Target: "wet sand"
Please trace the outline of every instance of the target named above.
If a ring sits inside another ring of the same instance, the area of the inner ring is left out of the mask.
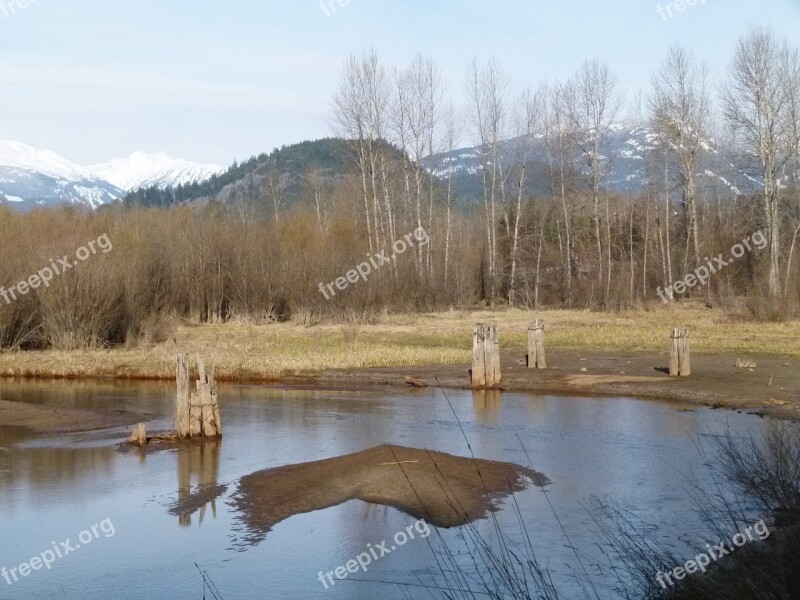
[[[735,367],[737,355],[692,355],[692,376],[676,378],[668,377],[668,354],[642,352],[610,354],[594,351],[555,349],[547,351],[548,370],[528,370],[524,363],[524,353],[510,351],[501,353],[502,390],[543,394],[639,398],[670,401],[735,410],[741,410],[785,419],[800,420],[800,359],[775,356],[747,356],[757,364],[754,369]],[[401,387],[413,392],[405,377],[411,377],[430,386],[448,389],[469,389],[469,365],[427,367],[399,367],[325,371],[315,376],[286,378],[283,384],[338,388],[348,385]]]
[[[233,502],[241,514],[248,533],[246,541],[254,543],[260,540],[278,523],[294,515],[325,509],[355,499],[394,507],[416,518],[424,518],[429,524],[441,527],[459,526],[484,517],[497,506],[501,499],[530,485],[545,486],[550,482],[545,476],[531,469],[510,463],[460,457],[444,453],[390,445],[382,445],[361,452],[324,460],[280,467],[257,472],[242,478]]]
[[[131,425],[143,420],[143,416],[127,413],[111,412],[60,407],[56,408],[15,401],[6,401],[0,400],[0,427],[20,427],[36,433],[64,433],[96,430]]]

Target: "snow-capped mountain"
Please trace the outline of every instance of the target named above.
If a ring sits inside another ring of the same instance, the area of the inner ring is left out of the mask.
[[[127,191],[132,191],[145,187],[157,187],[163,189],[180,185],[203,182],[211,177],[224,171],[222,166],[211,164],[203,164],[181,159],[174,158],[163,152],[149,154],[142,152],[137,152],[126,158],[112,160],[106,163],[87,167],[90,172],[114,185]]]
[[[601,160],[608,172],[604,180],[604,188],[615,193],[636,193],[644,191],[650,185],[663,186],[664,170],[662,154],[655,151],[663,144],[659,136],[647,127],[627,125],[615,123],[600,150]],[[440,180],[451,176],[454,189],[463,197],[478,202],[482,197],[482,163],[480,147],[469,147],[426,157],[422,164]],[[709,140],[703,144],[704,152],[698,168],[698,183],[703,186],[735,193],[751,193],[757,181],[734,165],[733,151]],[[517,138],[503,141],[500,145],[500,156],[506,174],[526,143],[529,160],[529,192],[534,195],[546,195],[550,193],[550,159],[543,134],[529,139]],[[576,176],[587,175],[586,164],[576,153],[572,158]],[[678,170],[672,165],[671,173],[673,177]]]
[[[162,188],[203,181],[224,170],[220,166],[196,163],[186,160],[173,158],[164,153],[147,154],[138,152],[125,159],[118,159],[90,167],[83,167],[48,150],[42,150],[16,141],[0,140],[0,205],[9,205],[19,210],[30,210],[37,207],[49,207],[67,204],[95,209],[103,205],[125,197],[128,192],[147,186],[157,186]]]
[[[37,207],[46,207],[67,204],[82,206],[94,209],[124,196],[125,192],[112,184],[95,176],[88,170],[48,150],[40,150],[19,142],[9,141],[0,141],[0,204],[8,204],[19,210],[30,210]]]

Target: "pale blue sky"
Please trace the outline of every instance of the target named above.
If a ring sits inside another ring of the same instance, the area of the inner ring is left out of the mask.
[[[329,105],[343,57],[372,48],[388,63],[404,63],[419,52],[434,57],[446,75],[455,101],[462,97],[465,68],[473,58],[497,57],[512,74],[517,89],[569,74],[587,58],[600,57],[616,70],[630,97],[648,84],[649,76],[675,40],[687,44],[720,76],[727,68],[736,40],[753,25],[770,25],[779,34],[798,40],[800,29],[800,0],[704,0],[665,21],[656,11],[657,2],[649,0],[353,0],[327,17],[318,0],[27,0],[31,3],[7,18],[0,7],[0,136],[53,150],[86,165],[141,150],[162,150],[188,159],[226,164],[287,143],[329,135]],[[15,4],[20,0],[0,0],[0,4]]]

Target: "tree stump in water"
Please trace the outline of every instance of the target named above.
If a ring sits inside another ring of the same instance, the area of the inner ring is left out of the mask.
[[[190,391],[189,384],[189,358],[187,354],[178,355],[177,378],[176,433],[182,439],[197,437],[213,438],[222,436],[222,427],[218,401],[214,364],[207,373],[203,359],[197,358],[199,375],[194,392]]]

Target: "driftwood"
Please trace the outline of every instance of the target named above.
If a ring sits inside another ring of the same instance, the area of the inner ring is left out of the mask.
[[[410,385],[420,388],[425,388],[429,385],[423,381],[418,379],[411,376],[405,376],[405,382]]]

